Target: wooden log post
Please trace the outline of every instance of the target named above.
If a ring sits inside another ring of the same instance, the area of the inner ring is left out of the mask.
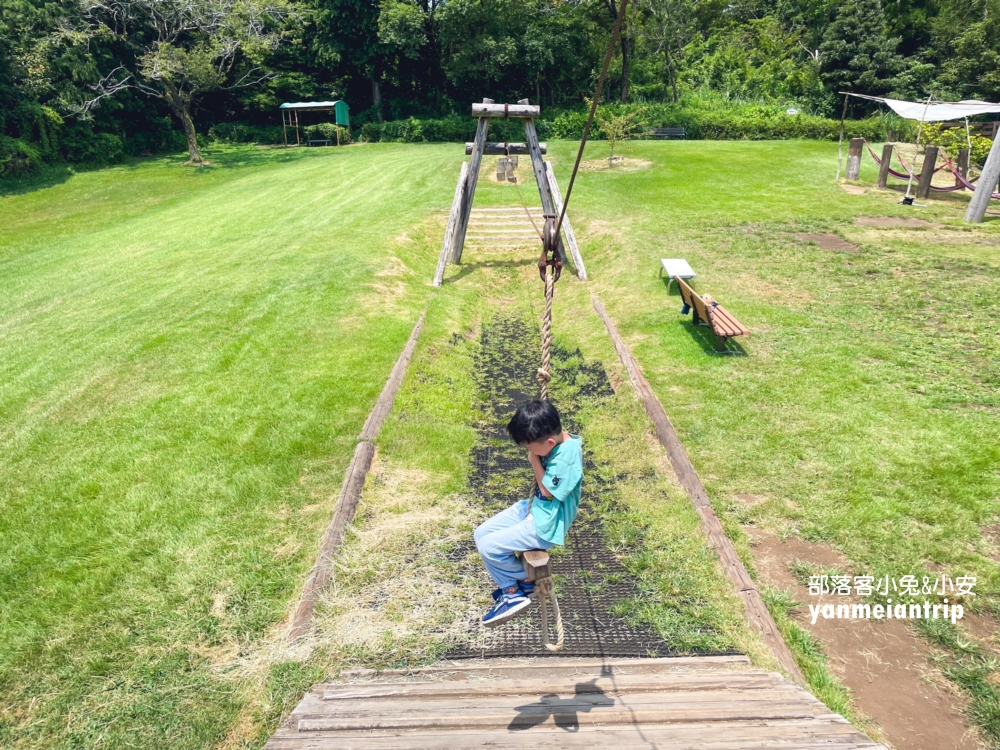
[[[503,156],[509,154],[513,157],[519,154],[524,155],[529,153],[527,144],[520,142],[513,142],[505,144],[504,142],[489,142],[484,145],[484,155],[498,155]],[[474,146],[474,142],[465,142],[465,155],[471,155]],[[547,154],[547,143],[542,141],[539,145],[542,154]]]
[[[508,160],[504,157],[502,157],[497,160],[497,174],[496,176],[498,181],[506,180],[507,166]]]
[[[915,196],[919,199],[927,199],[929,196],[938,154],[938,146],[925,146],[925,153],[921,169],[920,178]]]
[[[567,212],[562,226],[572,259],[577,271],[578,279],[587,280],[587,274],[584,264],[570,220],[569,214]],[[550,189],[552,193],[557,215],[561,214],[563,209],[563,203],[551,162],[545,162],[546,172]]]
[[[887,189],[887,180],[889,175],[890,163],[893,151],[893,144],[887,142],[883,148],[877,186],[878,190],[883,190]]]
[[[465,187],[469,171],[469,164],[463,161],[457,186],[455,192],[447,226],[445,232],[438,264],[433,281],[433,286],[438,287],[442,285],[447,262],[450,254],[461,210]]]
[[[480,117],[478,121],[476,137],[474,142],[469,165],[469,170],[463,198],[463,203],[459,222],[456,229],[451,251],[451,263],[460,264],[464,247],[464,243],[470,217],[484,149],[489,126],[489,117]],[[484,99],[484,104],[492,104],[492,99]]]
[[[525,118],[523,124],[537,186],[538,187],[544,215],[558,215],[549,185],[545,164],[542,156],[535,126],[533,119]],[[566,254],[561,235],[558,239],[558,254],[562,262],[566,263]],[[522,100],[517,104],[527,106],[527,100]]]
[[[967,180],[969,176],[969,163],[970,153],[968,149],[960,149],[958,153],[956,171]],[[962,186],[962,182],[956,175],[955,182],[955,186]]]
[[[860,138],[851,138],[849,145],[849,150],[846,169],[845,178],[850,181],[855,181],[859,180],[861,159],[864,144],[864,139]]]
[[[965,216],[965,222],[976,223],[983,221],[990,200],[993,187],[1000,182],[1000,134],[995,139],[986,160],[979,181],[980,188],[974,192]]]

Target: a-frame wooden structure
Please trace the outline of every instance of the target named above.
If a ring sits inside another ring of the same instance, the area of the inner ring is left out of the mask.
[[[478,119],[475,141],[466,148],[471,157],[469,162],[463,162],[433,282],[434,286],[441,286],[448,261],[458,265],[461,260],[483,154],[526,154],[530,156],[544,215],[557,217],[563,210],[561,197],[551,164],[543,160],[544,145],[539,143],[534,121],[540,114],[540,107],[524,99],[515,104],[496,104],[490,99],[484,99],[482,104],[472,104],[472,115]],[[526,143],[486,143],[490,120],[494,118],[514,118],[523,120]],[[564,219],[558,245],[559,256],[565,261],[566,255],[563,240],[563,235],[579,279],[587,280],[586,271],[568,215]]]

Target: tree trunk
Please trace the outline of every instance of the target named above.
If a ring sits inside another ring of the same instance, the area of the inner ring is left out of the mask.
[[[669,54],[665,54],[665,68],[672,90],[673,103],[676,104],[679,100],[676,77]]]
[[[380,85],[374,76],[371,78],[373,94],[373,105],[376,109],[377,118],[379,123],[383,123],[382,98],[380,89]]]
[[[536,76],[536,102],[541,104],[540,76]]]
[[[630,80],[630,68],[632,56],[631,53],[632,39],[623,33],[621,37],[622,67],[622,75],[620,95],[620,100],[623,104],[627,102]]]
[[[189,154],[188,165],[203,165],[204,161],[198,148],[196,131],[190,113],[190,97],[185,97],[172,83],[164,81],[164,97],[176,116],[181,122],[186,136]]]

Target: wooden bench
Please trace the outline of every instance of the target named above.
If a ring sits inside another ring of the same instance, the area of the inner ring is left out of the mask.
[[[320,146],[318,145],[326,146],[330,146],[332,140],[328,139],[312,139],[308,141],[308,146]]]
[[[682,127],[673,127],[669,128],[649,128],[646,133],[648,137],[669,139],[674,138],[685,139],[685,129]]]
[[[749,334],[749,330],[736,320],[734,316],[713,300],[707,301],[693,290],[682,278],[677,278],[678,284],[685,307],[681,314],[685,314],[690,310],[693,314],[693,321],[695,325],[704,324],[709,325],[716,337],[716,351],[723,353],[731,353],[726,344],[728,339],[737,336]]]

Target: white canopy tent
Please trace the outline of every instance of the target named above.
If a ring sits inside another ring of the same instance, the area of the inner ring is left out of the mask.
[[[839,92],[845,96],[844,109],[845,115],[848,96],[884,103],[901,117],[919,122],[921,127],[926,122],[956,121],[964,119],[968,131],[968,118],[973,116],[1000,112],[1000,104],[986,102],[979,100],[964,100],[957,102],[932,102],[930,97],[926,102],[910,102],[896,99],[856,94],[849,92]],[[984,165],[980,178],[980,185],[989,186],[996,185],[1000,176],[1000,136],[997,136]],[[992,195],[990,188],[974,192],[965,216],[966,222],[982,222],[987,207]],[[911,170],[905,201],[913,202],[909,196],[913,175]],[[838,146],[838,179],[840,172],[840,146]],[[840,140],[842,145],[843,135],[843,116],[842,114]],[[918,127],[918,146],[920,131]]]
[[[978,100],[964,100],[957,102],[912,102],[884,97],[878,97],[842,92],[848,96],[869,100],[882,102],[903,118],[923,122],[953,121],[984,114],[1000,113],[1000,104],[986,102]]]

